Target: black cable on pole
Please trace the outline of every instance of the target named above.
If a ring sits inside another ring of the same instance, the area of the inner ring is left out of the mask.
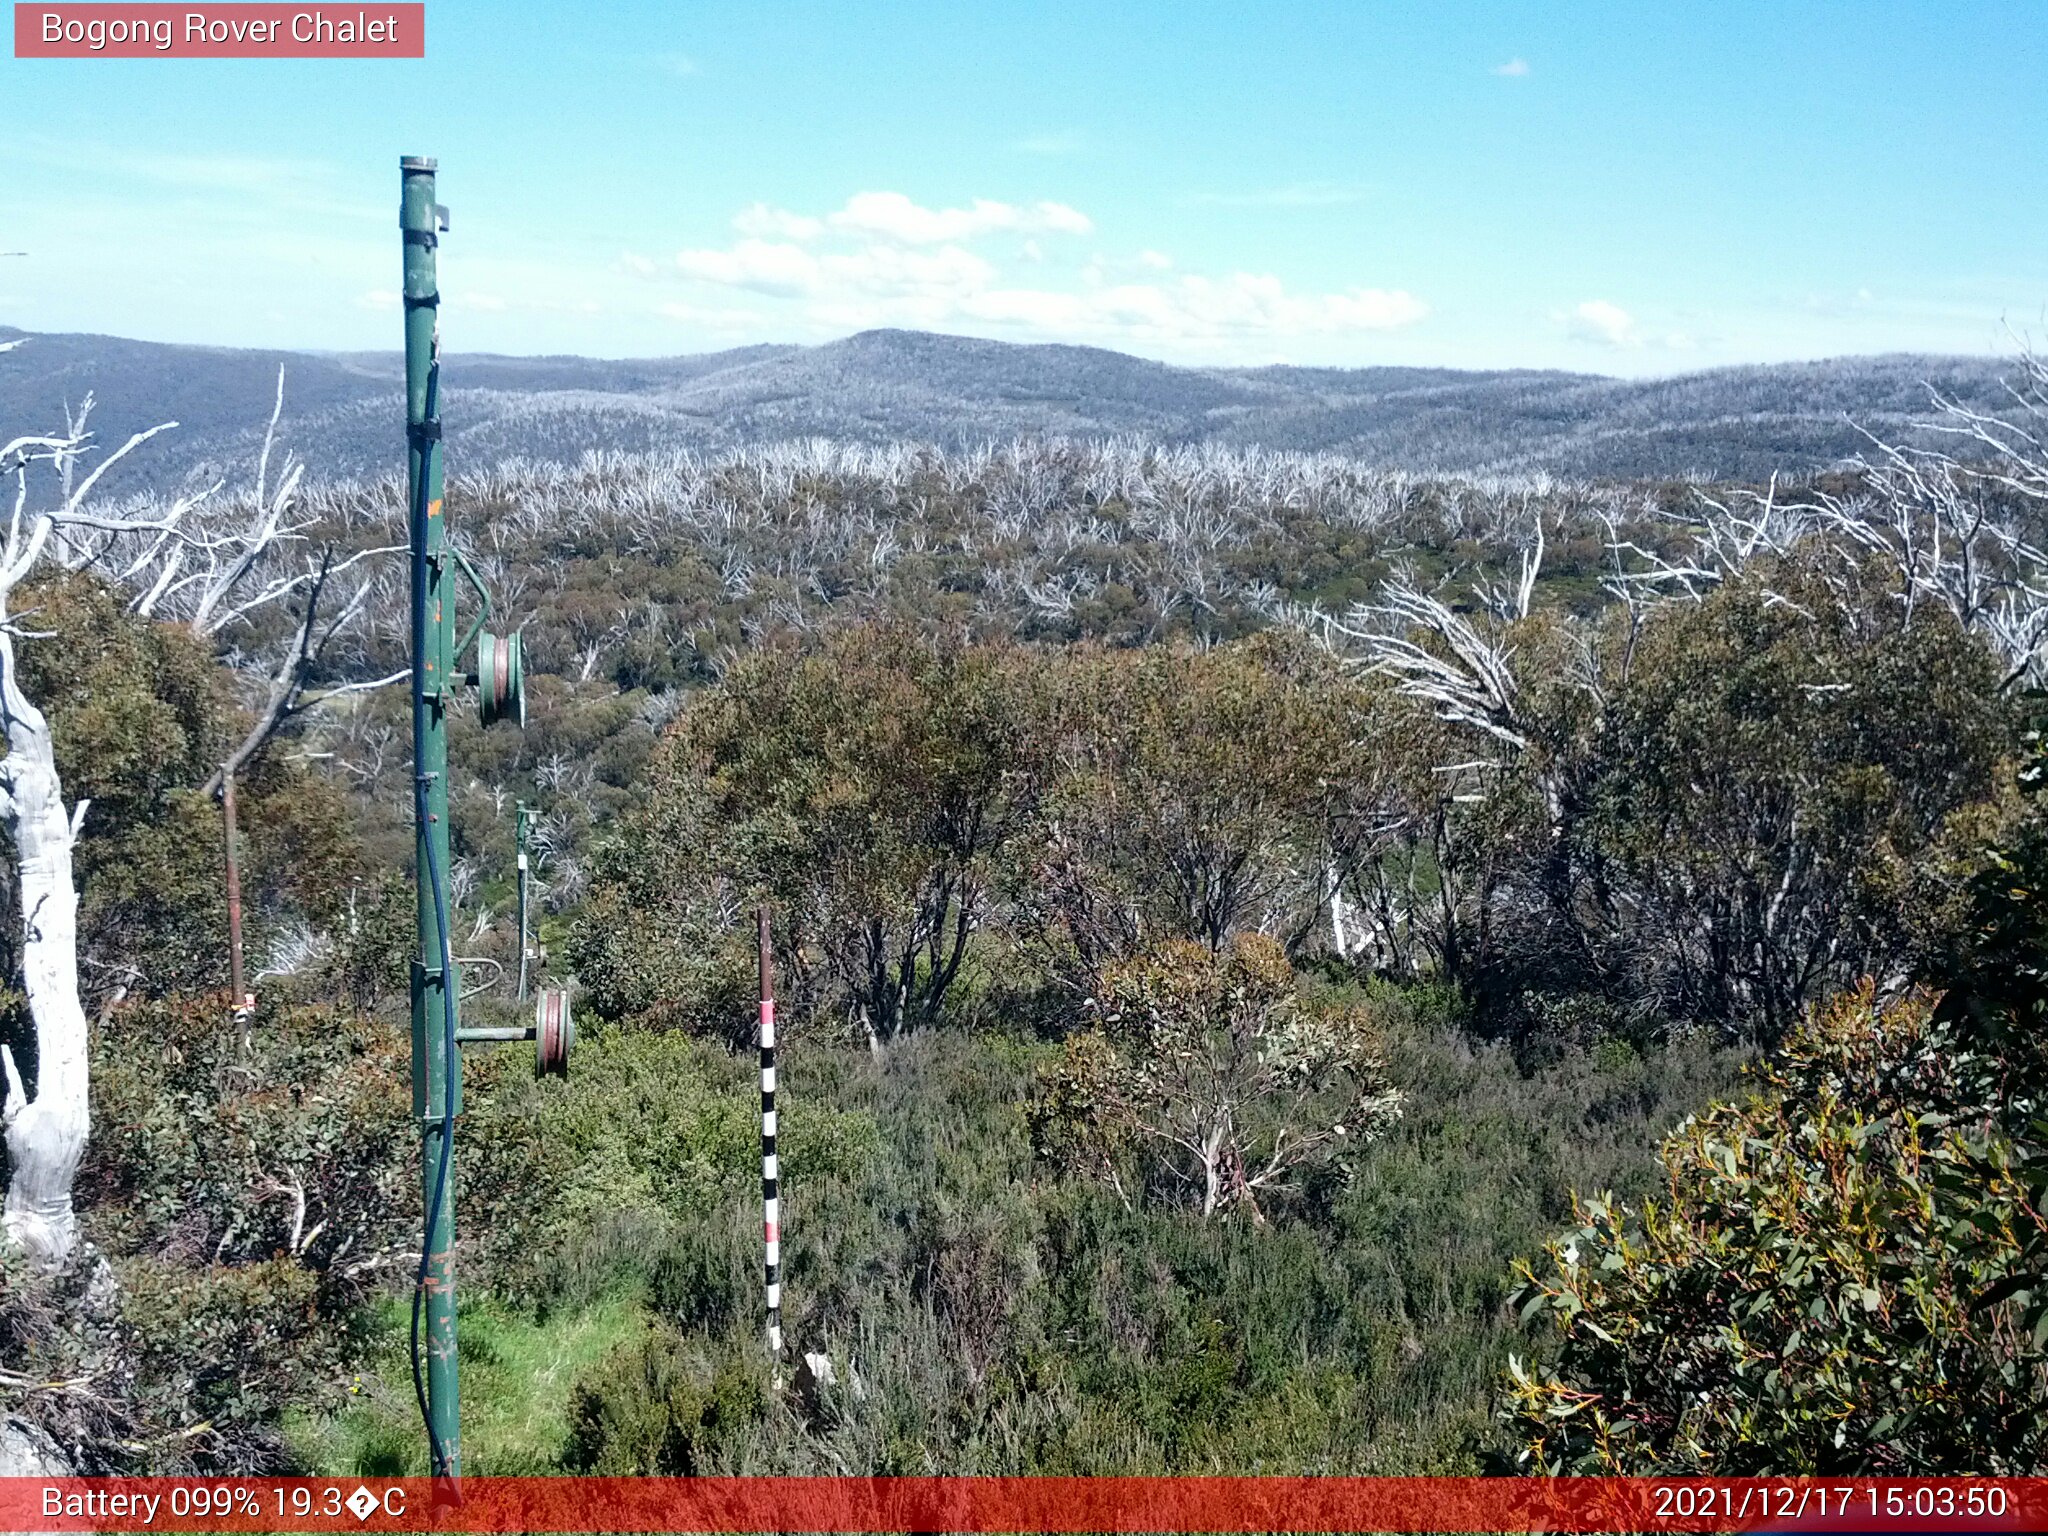
[[[441,1144],[412,1300],[409,1353],[416,1398],[429,1441],[432,1476],[439,1478],[450,1476],[446,1448],[436,1432],[429,1406],[420,1345],[421,1315],[432,1258],[433,1235],[444,1201],[452,1164],[452,1135],[458,1071],[455,987],[444,891],[429,822],[429,776],[416,772],[414,778],[415,810],[439,932],[444,1048],[444,1090]],[[424,659],[426,595],[426,561],[414,559],[413,608],[415,623],[412,690],[416,741],[423,739],[427,709]],[[425,415],[433,430],[431,436],[422,433],[420,469],[413,512],[415,537],[424,536],[430,456],[439,437],[438,400],[438,355],[434,356],[428,372]]]

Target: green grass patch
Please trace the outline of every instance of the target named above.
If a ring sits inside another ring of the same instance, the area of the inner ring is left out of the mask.
[[[471,1475],[528,1475],[559,1472],[569,1430],[567,1409],[576,1381],[625,1340],[645,1330],[645,1312],[636,1298],[615,1297],[539,1322],[531,1313],[486,1295],[461,1307],[459,1352],[464,1470]],[[285,1430],[296,1459],[314,1476],[401,1476],[427,1473],[425,1438],[417,1410],[407,1351],[409,1313],[404,1303],[390,1302],[379,1308],[380,1343],[373,1366],[350,1381],[342,1400],[327,1411],[303,1410],[287,1418]]]

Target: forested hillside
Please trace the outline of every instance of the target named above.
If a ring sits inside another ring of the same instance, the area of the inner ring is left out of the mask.
[[[2042,1455],[2044,1182],[2037,1017],[2048,861],[2035,704],[2048,628],[2047,468],[2032,440],[1955,403],[1897,450],[1806,474],[1686,485],[1684,443],[1795,379],[1800,437],[1850,379],[1906,410],[1904,364],[1664,382],[1180,373],[1051,348],[1031,368],[1117,367],[1194,442],[908,444],[885,412],[849,441],[556,456],[530,380],[588,378],[576,361],[487,364],[451,394],[449,525],[528,647],[527,727],[451,726],[452,923],[480,1022],[511,1022],[513,805],[533,805],[545,980],[572,988],[583,1030],[568,1079],[537,1078],[524,1047],[470,1049],[457,1171],[468,1467],[473,1472],[2031,1471]],[[262,449],[201,500],[144,473],[170,435],[135,447],[127,492],[62,522],[11,590],[9,697],[35,701],[69,802],[94,1124],[77,1176],[78,1244],[55,1266],[0,1245],[0,1400],[16,1439],[73,1466],[394,1472],[424,1467],[404,1338],[420,1211],[405,1013],[413,921],[401,487]],[[781,991],[785,1322],[795,1354],[829,1360],[776,1384],[762,1335],[753,912],[766,903]],[[725,381],[933,345],[886,335],[612,377],[599,413]],[[231,1018],[215,769],[236,758],[254,1016]],[[351,360],[290,396],[309,453],[327,420],[389,421],[381,363]],[[1435,419],[1475,467],[1591,471],[1588,442],[1627,443],[1598,480],[1416,473]],[[38,1083],[28,982],[0,1000],[11,1126]],[[1459,413],[1513,423],[1515,402],[1559,431],[1496,465]],[[1359,456],[1243,445],[1310,417]],[[71,506],[83,493],[35,456],[15,470],[37,505]],[[1429,398],[1382,455],[1373,412]],[[35,926],[12,874],[9,976]],[[2016,409],[2048,418],[2040,373],[2015,364]],[[1264,426],[1185,426],[1254,397]],[[976,400],[927,357],[923,388]],[[271,377],[243,416],[263,443]]]
[[[922,440],[950,450],[1018,437],[1137,438],[1155,442],[1346,454],[1382,470],[1520,477],[1747,480],[1820,471],[1869,449],[1865,431],[1906,439],[1937,391],[1986,410],[2008,409],[1997,359],[1894,356],[1715,370],[1647,381],[1529,370],[1182,368],[1092,347],[1011,344],[907,331],[870,331],[818,347],[756,346],[697,356],[638,360],[450,355],[447,370],[449,440],[456,464],[479,466],[511,459],[572,461],[587,451],[713,451],[814,436],[873,445]],[[184,429],[152,458],[153,477],[229,474],[255,457],[279,365],[289,372],[287,437],[325,477],[379,478],[391,470],[402,368],[396,355],[288,354],[168,345],[78,335],[38,337],[0,382],[0,416],[26,421],[97,390],[109,437],[173,419]]]

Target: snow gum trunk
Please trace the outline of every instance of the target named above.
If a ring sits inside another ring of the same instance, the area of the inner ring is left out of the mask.
[[[77,900],[72,857],[76,821],[64,804],[48,723],[20,688],[11,637],[0,631],[0,702],[4,707],[8,755],[0,765],[0,784],[15,846],[23,927],[23,971],[35,1042],[33,1097],[20,1063],[0,1045],[0,1064],[5,1070],[4,1124],[11,1174],[1,1218],[7,1235],[39,1266],[55,1270],[68,1259],[78,1237],[72,1185],[89,1133],[87,1025],[79,994],[77,967]]]

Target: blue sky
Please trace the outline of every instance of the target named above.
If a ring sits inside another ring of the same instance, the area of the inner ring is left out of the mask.
[[[0,251],[0,323],[228,345],[387,349],[397,342],[396,158],[436,154],[455,225],[443,248],[444,333],[450,349],[649,356],[768,341],[819,341],[878,324],[1102,345],[1180,362],[1557,366],[1644,375],[1731,363],[1897,350],[1995,352],[2048,328],[2048,4],[2014,3],[1647,4],[1097,3],[699,1],[575,5],[428,0],[428,58],[415,61],[0,60]]]

